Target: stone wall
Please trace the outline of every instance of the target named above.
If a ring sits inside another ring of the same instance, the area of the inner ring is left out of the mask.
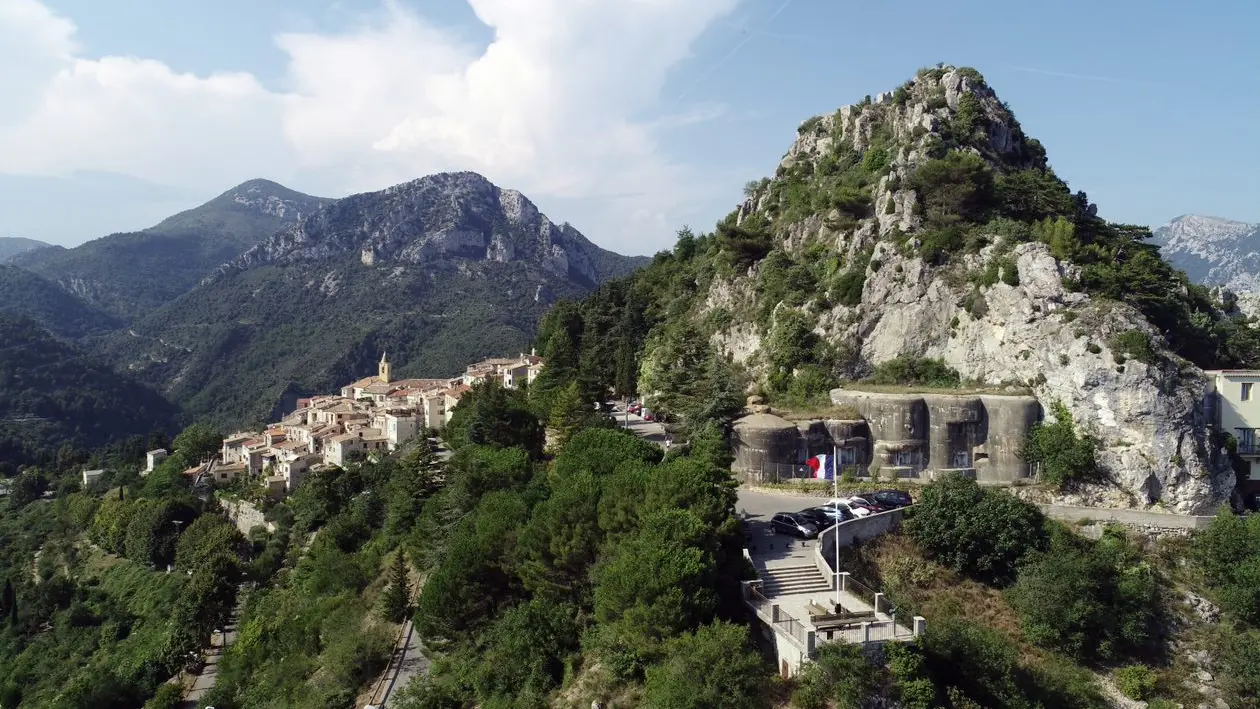
[[[1209,516],[1193,516],[1140,510],[1081,507],[1043,504],[1038,506],[1047,517],[1071,524],[1093,522],[1102,525],[1111,524],[1119,524],[1135,531],[1151,535],[1168,535],[1183,536],[1207,528],[1215,517]],[[1096,532],[1101,533],[1101,525]]]
[[[256,526],[264,526],[268,532],[275,532],[275,524],[265,520],[264,513],[252,503],[244,500],[228,499],[220,498],[219,502],[221,503],[228,517],[242,534],[248,535],[251,529]]]

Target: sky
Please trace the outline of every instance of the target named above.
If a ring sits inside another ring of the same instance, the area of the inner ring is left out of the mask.
[[[1085,190],[1106,219],[1156,226],[1186,212],[1260,222],[1260,41],[1260,4],[1252,0],[1058,0],[1052,4],[962,0],[428,0],[227,0],[155,3],[150,0],[0,0],[0,236],[26,236],[65,245],[148,226],[256,176],[305,192],[331,198],[380,188],[443,170],[473,170],[506,188],[520,189],[556,222],[569,222],[602,247],[644,255],[669,247],[683,224],[705,231],[740,201],[742,184],[772,173],[804,119],[898,86],[919,68],[941,62],[978,68],[1032,136],[1041,140],[1057,173],[1075,190]]]

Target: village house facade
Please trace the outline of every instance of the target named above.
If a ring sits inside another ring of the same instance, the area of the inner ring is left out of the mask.
[[[227,483],[240,477],[263,480],[270,494],[281,496],[292,493],[309,475],[331,466],[341,466],[359,455],[376,457],[393,451],[424,432],[444,429],[461,397],[476,384],[491,380],[513,389],[533,383],[544,363],[534,352],[513,358],[493,358],[469,365],[462,375],[447,379],[395,379],[387,355],[383,353],[376,374],[348,384],[335,394],[298,399],[296,409],[262,431],[237,431],[225,437],[218,459],[203,472],[214,483]]]

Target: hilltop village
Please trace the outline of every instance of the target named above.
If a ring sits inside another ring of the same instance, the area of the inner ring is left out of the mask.
[[[188,476],[223,485],[243,476],[262,478],[269,495],[283,497],[298,488],[307,475],[358,457],[393,451],[418,435],[444,428],[461,397],[476,383],[492,380],[509,389],[533,382],[543,366],[543,359],[532,352],[512,358],[492,358],[469,365],[462,375],[447,379],[394,379],[387,355],[383,353],[376,374],[343,386],[339,393],[299,399],[296,410],[261,431],[237,431],[225,437],[219,457],[184,472]],[[148,452],[149,471],[167,454],[164,449]]]

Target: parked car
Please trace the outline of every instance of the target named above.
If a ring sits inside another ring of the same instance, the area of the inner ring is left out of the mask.
[[[866,496],[856,496],[848,498],[850,503],[869,510],[872,514],[888,511],[892,508],[879,503]]]
[[[643,411],[641,415],[644,421],[650,422],[654,420],[653,415],[650,411]]]
[[[909,493],[901,490],[888,489],[877,491],[865,496],[867,498],[885,507],[893,509],[909,506],[913,504],[913,499]]]
[[[772,530],[776,533],[785,533],[806,539],[815,538],[819,532],[818,526],[803,514],[799,513],[778,513],[773,516],[770,523]]]
[[[826,506],[833,507],[845,510],[854,517],[865,517],[871,515],[872,511],[866,507],[855,503],[849,498],[835,498],[827,501]]]
[[[808,516],[821,530],[843,521],[846,521],[852,518],[851,514],[846,510],[834,507],[819,506],[803,510],[801,514]]]
[[[629,413],[635,414],[639,414],[642,409],[642,405],[638,402],[634,402],[629,405],[628,409]]]

